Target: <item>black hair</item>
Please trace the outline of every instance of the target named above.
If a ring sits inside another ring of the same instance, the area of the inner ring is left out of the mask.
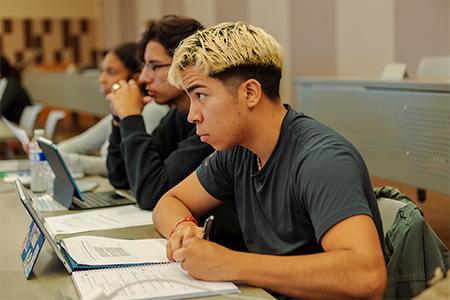
[[[263,64],[242,64],[244,65],[232,66],[220,72],[210,74],[211,77],[220,80],[228,87],[230,92],[234,93],[238,86],[243,82],[249,79],[256,79],[261,85],[263,92],[269,99],[274,100],[280,97],[279,92],[279,88],[282,75],[282,72],[280,68],[273,65]]]
[[[145,49],[149,41],[153,40],[161,44],[165,49],[166,53],[172,57],[176,49],[183,39],[204,28],[202,24],[194,19],[175,15],[167,15],[158,20],[150,20],[147,24],[147,29],[143,34],[139,42],[139,47],[137,57],[139,61],[143,61]]]
[[[0,55],[0,77],[9,77],[11,74],[12,68],[7,59],[4,55]]]
[[[136,52],[138,48],[138,47],[137,43],[130,42],[128,43],[123,43],[117,46],[111,50],[114,54],[118,56],[118,57],[129,71],[131,75],[140,72],[140,67],[138,62],[136,59]]]

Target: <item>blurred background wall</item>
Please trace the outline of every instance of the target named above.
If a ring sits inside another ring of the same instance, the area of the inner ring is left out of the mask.
[[[146,20],[160,17],[166,14],[178,14],[190,16],[209,26],[224,21],[244,21],[262,27],[277,38],[284,47],[286,60],[282,90],[284,101],[295,105],[292,79],[297,76],[379,77],[385,64],[392,62],[406,63],[410,75],[414,76],[421,56],[450,55],[450,0],[262,0],[0,0],[0,51],[6,54],[12,62],[23,60],[47,64],[63,64],[74,63],[80,67],[97,65],[104,50],[120,42],[137,40]]]

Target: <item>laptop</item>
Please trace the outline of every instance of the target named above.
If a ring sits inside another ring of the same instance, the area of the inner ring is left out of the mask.
[[[27,194],[20,180],[16,179],[14,183],[18,193],[21,201],[30,216],[51,246],[58,258],[63,264],[68,272],[72,274],[72,269],[67,259],[63,254],[62,249],[59,243],[55,242],[50,234],[45,227],[42,221],[39,217],[37,213],[34,209],[32,205],[32,200]]]
[[[40,136],[37,141],[44,153],[49,164],[55,175],[53,191],[53,198],[66,208],[71,209],[89,209],[93,208],[117,206],[122,205],[135,204],[136,202],[133,198],[124,192],[119,190],[104,192],[94,192],[82,193],[79,187],[69,171],[68,167],[63,158],[56,145],[51,141]]]

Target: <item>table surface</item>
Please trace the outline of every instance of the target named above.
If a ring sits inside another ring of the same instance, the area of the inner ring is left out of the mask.
[[[1,242],[0,253],[0,299],[79,299],[79,298],[70,276],[51,248],[49,244],[45,243],[34,267],[33,272],[29,280],[25,279],[19,252],[30,223],[31,219],[22,205],[15,190],[0,193],[0,238]],[[146,225],[120,229],[89,232],[90,235],[123,238],[155,238],[160,237],[152,225]],[[250,296],[257,298],[274,299],[263,289],[240,285],[241,295]],[[106,190],[111,188],[105,178],[95,177],[100,183],[100,188],[95,190]],[[44,216],[68,213],[69,212],[53,212]],[[218,299],[225,297],[216,296],[209,298]],[[57,235],[58,239],[63,237]],[[72,211],[69,213],[77,213]]]

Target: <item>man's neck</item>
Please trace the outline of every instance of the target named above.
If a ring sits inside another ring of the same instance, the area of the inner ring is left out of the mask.
[[[249,122],[250,124],[246,141],[242,145],[257,155],[260,160],[261,166],[264,166],[274,149],[278,141],[280,134],[283,121],[287,111],[281,102],[282,101],[272,102],[267,101],[259,104],[262,105],[256,109],[252,114],[252,120]]]

